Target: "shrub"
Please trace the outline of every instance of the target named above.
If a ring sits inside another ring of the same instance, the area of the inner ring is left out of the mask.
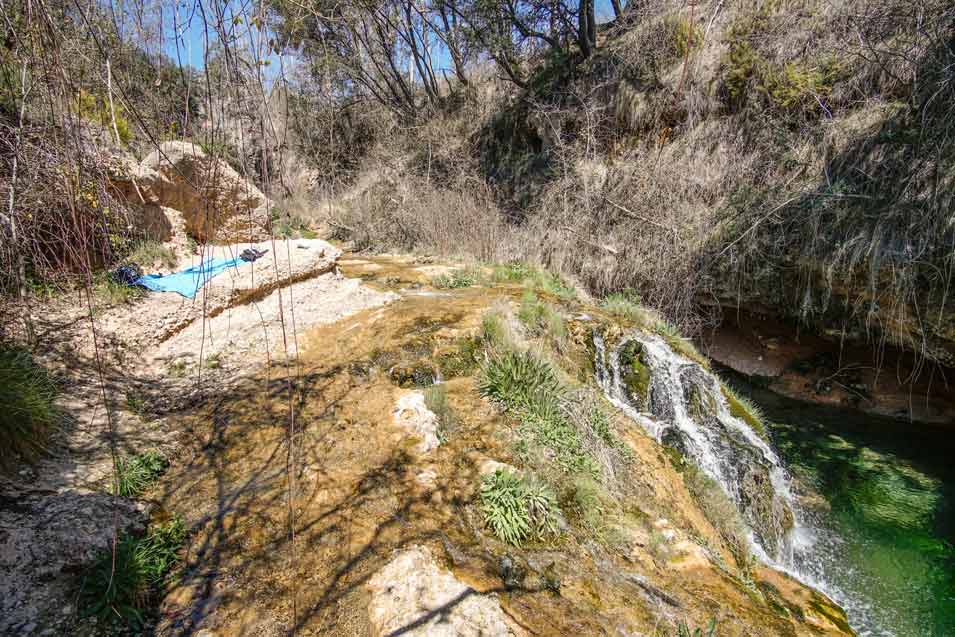
[[[147,451],[147,452],[119,460],[117,468],[117,481],[118,495],[129,497],[136,497],[142,493],[164,472],[168,465],[167,459],[157,451]]]
[[[481,492],[482,510],[486,523],[498,538],[507,543],[518,546],[525,540],[532,536],[542,541],[548,535],[557,535],[557,515],[559,508],[555,496],[547,486],[535,480],[525,479],[505,470],[498,470],[493,474],[485,477],[482,482]]]
[[[701,48],[703,41],[703,32],[697,25],[689,21],[688,19],[678,15],[670,15],[665,18],[664,22],[664,26],[670,36],[672,44],[672,48],[678,57],[683,58],[689,53],[697,49]]]
[[[45,451],[48,439],[62,420],[62,414],[55,404],[58,389],[51,375],[42,367],[35,362],[29,352],[0,343],[0,434],[0,466],[9,467],[17,457],[30,461]]]
[[[178,552],[186,536],[182,520],[177,517],[167,523],[154,526],[142,537],[127,535],[120,538],[115,547],[115,564],[112,550],[105,551],[89,570],[81,586],[79,605],[83,617],[95,616],[108,625],[122,624],[135,629],[143,626],[147,614],[158,599],[162,589],[178,560]]]

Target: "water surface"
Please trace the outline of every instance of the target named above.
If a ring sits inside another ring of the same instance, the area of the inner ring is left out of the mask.
[[[955,637],[955,426],[948,429],[900,422],[850,411],[801,403],[745,384],[741,388],[762,406],[771,422],[774,440],[794,477],[822,497],[822,506],[809,508],[804,512],[814,537],[804,539],[808,548],[797,551],[794,558],[797,569],[818,582],[847,609],[851,625],[862,635],[908,637]]]

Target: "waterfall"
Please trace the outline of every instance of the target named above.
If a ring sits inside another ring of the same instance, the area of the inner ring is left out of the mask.
[[[805,535],[797,533],[796,511],[787,473],[775,451],[749,425],[732,415],[717,378],[699,365],[677,354],[660,337],[640,334],[627,336],[609,350],[601,335],[594,334],[596,377],[606,396],[611,402],[644,428],[647,433],[659,442],[676,448],[716,482],[736,506],[751,532],[750,541],[754,553],[765,562],[782,566],[792,564],[793,539]]]

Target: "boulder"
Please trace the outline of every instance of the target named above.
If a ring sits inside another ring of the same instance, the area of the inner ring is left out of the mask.
[[[130,171],[126,179],[116,185],[133,202],[141,197],[141,203],[157,205],[178,210],[183,216],[186,232],[198,241],[204,243],[258,242],[268,237],[270,204],[265,195],[224,161],[207,155],[199,146],[188,142],[171,141],[164,143],[144,159],[140,165]]]
[[[396,554],[390,562],[370,579],[367,586],[371,594],[368,610],[372,636],[401,634],[407,637],[508,637],[511,633],[498,599],[493,595],[482,594],[460,582],[451,572],[439,567],[430,551],[424,547],[415,546]]]
[[[423,393],[419,391],[410,391],[400,395],[396,403],[393,418],[395,424],[420,440],[415,447],[418,453],[423,454],[432,450],[440,444],[438,436],[439,418],[426,405]]]

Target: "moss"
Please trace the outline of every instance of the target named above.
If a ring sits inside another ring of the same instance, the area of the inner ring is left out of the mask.
[[[620,363],[623,368],[623,381],[631,398],[641,406],[645,406],[648,400],[650,384],[652,377],[644,358],[642,345],[636,341],[630,341],[620,350]]]
[[[452,378],[469,375],[478,367],[481,350],[481,341],[474,337],[466,337],[455,341],[450,349],[439,354],[436,359],[437,367],[445,378]]]
[[[688,410],[691,416],[698,420],[704,420],[708,415],[716,413],[716,404],[712,396],[705,392],[698,385],[692,385],[690,389]]]
[[[826,618],[842,631],[849,635],[855,634],[848,622],[844,611],[834,604],[817,594],[809,602],[809,606],[811,610]]]

